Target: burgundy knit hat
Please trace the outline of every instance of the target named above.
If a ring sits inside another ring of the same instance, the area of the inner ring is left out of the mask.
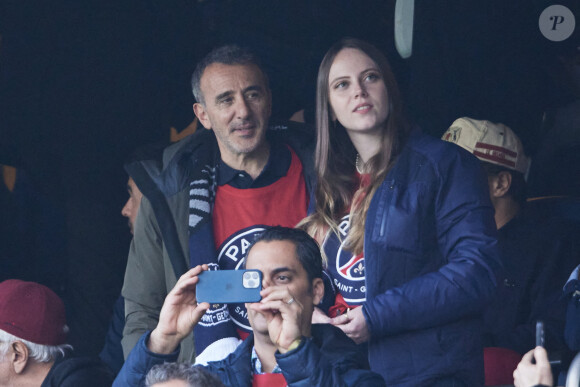
[[[0,283],[0,329],[19,338],[36,344],[53,346],[66,344],[66,321],[64,304],[60,298],[51,290],[45,286],[37,283],[18,280],[7,280]]]

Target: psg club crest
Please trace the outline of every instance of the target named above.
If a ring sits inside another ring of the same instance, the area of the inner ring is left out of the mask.
[[[323,248],[328,260],[328,270],[332,278],[334,285],[341,294],[347,303],[354,305],[359,304],[365,301],[366,294],[365,277],[365,260],[362,254],[354,256],[352,252],[345,249],[344,245],[344,241],[348,233],[349,225],[349,215],[345,215],[341,220],[338,226],[339,230],[340,238],[334,233],[330,231],[323,244]]]
[[[249,248],[255,240],[257,236],[263,232],[267,226],[261,225],[256,225],[240,230],[224,241],[218,250],[218,263],[221,270],[237,270],[242,269]],[[244,303],[238,304],[228,304],[229,314],[236,325],[241,329],[247,332],[252,332],[247,316],[247,312]]]

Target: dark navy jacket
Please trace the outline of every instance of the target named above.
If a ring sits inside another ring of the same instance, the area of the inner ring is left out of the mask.
[[[373,372],[361,369],[364,360],[358,356],[353,342],[339,329],[327,324],[314,324],[311,331],[313,337],[303,340],[297,348],[284,354],[276,353],[276,359],[289,386],[322,386],[358,386],[379,387],[385,385],[381,377]],[[206,367],[209,371],[219,376],[225,385],[232,387],[247,387],[252,386],[251,354],[254,343],[254,338],[252,334],[230,355],[223,360],[209,363]],[[168,355],[155,354],[149,351],[145,345],[150,333],[146,333],[141,338],[129,357],[112,386],[143,386],[146,374],[154,365],[177,360],[179,348],[173,353]]]
[[[580,252],[579,229],[575,224],[562,219],[552,218],[541,222],[527,215],[525,210],[498,230],[498,238],[503,268],[498,286],[498,292],[484,314],[484,346],[489,347],[505,347],[524,354],[535,347],[535,327],[538,320],[544,321],[545,339],[545,347],[549,352],[566,350],[564,339],[564,325],[566,317],[566,302],[562,297],[562,287],[570,273],[579,262]]]
[[[494,211],[489,198],[488,183],[477,158],[457,146],[425,135],[416,130],[411,135],[401,154],[372,199],[366,220],[364,246],[367,293],[363,309],[371,336],[369,343],[369,360],[372,370],[381,374],[389,386],[423,386],[445,377],[455,377],[469,386],[483,385],[483,353],[481,337],[481,312],[494,293],[496,286],[496,274],[499,268]]]
[[[57,359],[51,368],[40,387],[107,387],[111,386],[113,375],[107,368],[98,358],[86,357],[75,357],[65,356]]]

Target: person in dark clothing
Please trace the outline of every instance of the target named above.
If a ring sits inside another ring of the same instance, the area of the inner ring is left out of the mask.
[[[407,121],[393,71],[383,53],[369,43],[347,37],[330,47],[321,63],[317,83],[317,141],[315,154],[317,178],[314,211],[301,225],[321,242],[327,258],[327,269],[347,306],[337,296],[335,310],[343,309],[339,315],[325,318],[357,343],[367,343],[370,368],[381,375],[389,386],[470,386],[483,384],[483,366],[481,336],[481,310],[491,298],[495,289],[495,272],[498,265],[496,231],[493,222],[493,209],[487,193],[485,176],[472,156],[452,145],[426,135]]]
[[[114,375],[117,375],[124,363],[124,359],[121,342],[123,329],[125,324],[124,303],[124,299],[121,295],[115,303],[113,307],[113,312],[105,338],[104,346],[99,354],[99,358],[107,365]]]
[[[0,283],[0,385],[5,386],[22,385],[48,387],[71,387],[76,386],[101,387],[110,386],[113,378],[109,371],[100,360],[91,358],[74,358],[69,351],[73,348],[66,343],[67,331],[64,303],[51,289],[37,283],[18,280],[7,280]]]
[[[385,384],[379,374],[361,369],[361,358],[356,356],[356,346],[339,329],[327,324],[310,324],[314,307],[323,298],[322,259],[318,244],[302,230],[276,226],[267,228],[248,250],[245,265],[247,269],[260,270],[263,276],[260,302],[246,304],[249,319],[253,332],[233,353],[223,360],[208,363],[207,369],[220,377],[224,384],[230,386],[249,386],[259,384],[271,386],[287,385],[338,386],[380,386]],[[179,354],[179,344],[202,318],[209,307],[208,302],[197,303],[196,288],[198,277],[209,266],[201,265],[192,269],[182,276],[165,300],[156,329],[142,336],[115,380],[114,386],[141,386],[150,367],[165,361],[176,361]]]
[[[99,355],[101,359],[111,370],[116,376],[119,372],[124,362],[123,352],[121,342],[123,335],[123,331],[125,324],[125,299],[120,295],[113,307],[113,313],[105,339],[105,344]],[[135,220],[139,211],[141,200],[143,195],[130,176],[127,183],[127,190],[129,194],[129,198],[121,210],[121,214],[128,219],[128,224],[131,234],[133,234]]]
[[[566,306],[561,296],[562,288],[569,274],[577,264],[580,250],[574,225],[567,221],[555,218],[539,222],[526,212],[526,182],[524,178],[530,163],[524,152],[522,143],[513,131],[505,125],[466,118],[460,118],[454,122],[444,135],[444,139],[465,148],[479,158],[488,176],[490,196],[495,209],[495,218],[503,267],[496,296],[484,314],[484,346],[508,348],[523,355],[535,347],[535,325],[538,320],[544,321],[546,347],[547,351],[562,351],[566,349],[563,336]]]
[[[87,357],[64,357],[59,357],[54,363],[40,387],[101,387],[110,386],[112,382],[112,376],[101,361],[95,358]]]

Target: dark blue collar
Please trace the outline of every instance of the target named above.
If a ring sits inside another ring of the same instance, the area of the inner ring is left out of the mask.
[[[240,189],[265,187],[275,182],[280,178],[286,175],[291,163],[291,154],[289,150],[285,145],[274,142],[270,143],[270,153],[268,161],[266,165],[260,174],[255,180],[246,172],[232,168],[222,161],[221,159],[219,163],[219,171],[217,179],[218,186],[227,184]]]

